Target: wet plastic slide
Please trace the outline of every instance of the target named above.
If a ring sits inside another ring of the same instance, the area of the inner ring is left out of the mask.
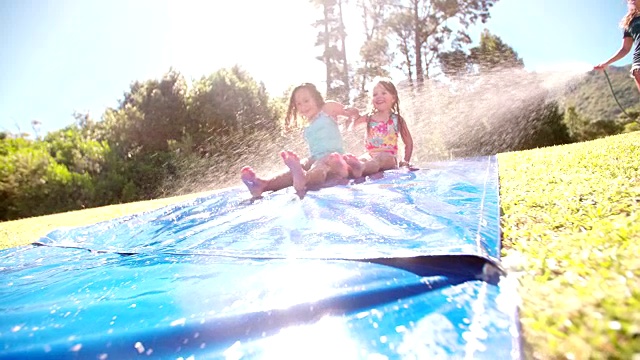
[[[522,357],[515,288],[500,270],[498,163],[494,156],[428,164],[419,171],[398,170],[386,172],[382,178],[362,183],[323,189],[298,200],[291,189],[272,193],[252,202],[245,187],[228,188],[210,195],[150,212],[84,227],[56,230],[32,245],[0,251],[0,359],[76,358],[99,359],[161,358],[294,359],[517,359]]]

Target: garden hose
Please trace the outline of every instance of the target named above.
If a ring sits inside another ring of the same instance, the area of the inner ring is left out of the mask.
[[[606,70],[603,69],[604,74],[607,80],[609,87],[614,98],[617,104],[622,111],[628,118],[632,120],[637,120],[633,118],[624,110],[624,109],[620,103],[616,95],[615,94],[612,84]]]

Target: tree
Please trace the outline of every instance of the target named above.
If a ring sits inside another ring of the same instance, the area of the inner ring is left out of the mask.
[[[199,152],[216,153],[233,152],[236,145],[230,140],[235,139],[239,141],[243,138],[256,133],[276,133],[280,131],[278,118],[281,114],[271,101],[263,83],[258,84],[249,74],[238,66],[227,69],[222,69],[195,82],[188,97],[188,110],[192,125],[189,135]]]
[[[356,97],[356,102],[357,106],[363,106],[366,95],[365,85],[377,76],[389,76],[389,71],[384,68],[391,64],[393,57],[389,52],[389,44],[386,35],[387,30],[384,26],[389,11],[391,6],[396,0],[359,0],[357,6],[362,12],[363,29],[365,36],[365,40],[360,49],[360,54],[361,58],[360,65],[355,72],[354,86],[357,87],[358,93]]]
[[[512,48],[501,40],[499,36],[492,35],[486,28],[481,35],[479,46],[470,49],[470,53],[468,58],[470,63],[478,66],[480,73],[497,69],[512,68],[524,68],[524,62]]]
[[[401,61],[395,66],[401,70],[405,70],[409,82],[413,83],[414,65],[415,44],[412,39],[414,35],[414,28],[411,22],[411,14],[407,12],[393,12],[387,21],[387,25],[392,33],[396,38],[396,45],[402,56]]]
[[[570,137],[575,141],[585,141],[584,132],[589,123],[588,119],[581,116],[577,113],[575,106],[568,106],[565,112],[564,117],[564,122],[568,130]]]
[[[404,66],[410,81],[413,81],[411,67],[413,62],[415,71],[415,79],[418,84],[422,84],[425,78],[429,78],[430,68],[438,58],[438,55],[447,44],[456,50],[461,44],[470,44],[470,38],[466,31],[470,25],[474,24],[478,21],[485,22],[489,17],[489,8],[499,0],[402,0],[396,8],[396,12],[390,20],[390,28],[392,29],[399,51],[405,55]],[[450,39],[451,43],[447,43]]]
[[[181,141],[191,126],[191,122],[187,115],[186,95],[187,89],[186,82],[180,73],[171,69],[160,79],[148,80],[144,82],[133,82],[116,109],[107,109],[104,115],[102,124],[98,126],[99,140],[106,140],[111,150],[109,165],[107,174],[118,174],[111,179],[117,179],[118,186],[107,190],[115,193],[125,201],[148,199],[160,196],[159,190],[165,178],[175,175],[175,155],[171,144]]]
[[[57,163],[63,165],[72,172],[83,174],[87,173],[91,175],[97,174],[101,171],[106,153],[108,148],[106,141],[101,142],[94,139],[87,138],[82,134],[82,130],[76,125],[72,125],[63,129],[48,133],[43,140],[46,144],[50,155],[55,159]]]
[[[0,220],[9,220],[73,210],[95,205],[95,197],[93,176],[100,171],[104,153],[109,150],[99,143],[82,138],[77,128],[70,127],[60,131],[51,133],[43,140],[32,141],[22,137],[6,137],[0,141]]]
[[[524,63],[512,47],[505,43],[497,35],[492,35],[489,31],[485,29],[480,37],[479,45],[470,49],[468,54],[461,49],[457,49],[445,52],[441,52],[438,56],[441,68],[444,74],[449,77],[473,73],[486,73],[492,71],[517,68],[515,69],[520,69],[524,68]]]
[[[182,75],[172,69],[159,80],[148,80],[144,82],[136,82],[131,85],[130,91],[125,94],[117,109],[108,109],[105,114],[104,119],[109,130],[107,131],[109,139],[122,156],[130,156],[139,152],[151,154],[160,151],[168,151],[170,141],[178,141],[182,138],[189,123],[186,113],[186,83]]]
[[[314,23],[314,27],[321,29],[317,37],[316,46],[323,46],[323,53],[317,59],[323,62],[326,68],[326,97],[346,103],[349,102],[350,85],[349,76],[349,69],[346,52],[346,31],[343,19],[343,10],[342,6],[348,2],[345,0],[310,0],[313,4],[322,9],[323,13],[322,18]]]
[[[470,65],[469,61],[468,56],[464,51],[460,49],[456,49],[456,50],[445,52],[440,53],[439,56],[440,65],[443,73],[448,77],[452,77],[464,75],[470,71]]]
[[[533,107],[531,112],[525,116],[526,124],[530,126],[530,135],[521,140],[521,148],[516,148],[516,150],[520,150],[567,144],[573,142],[568,129],[563,120],[564,114],[556,100],[551,100],[547,97],[539,99],[537,105],[534,101]]]
[[[625,130],[625,126],[612,120],[596,120],[588,124],[583,131],[582,135],[585,141],[604,137],[621,133]]]

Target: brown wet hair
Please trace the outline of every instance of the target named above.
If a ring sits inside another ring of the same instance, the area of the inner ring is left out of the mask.
[[[303,89],[307,89],[310,93],[313,99],[320,108],[324,107],[325,102],[323,96],[317,89],[315,85],[311,83],[304,83],[297,86],[292,90],[291,94],[288,108],[287,113],[285,119],[285,129],[288,129],[292,124],[295,128],[297,125],[297,109],[295,106],[295,95],[298,90]]]
[[[373,88],[378,85],[380,85],[384,87],[386,91],[387,91],[394,96],[396,100],[394,104],[391,109],[394,114],[400,115],[400,102],[397,89],[393,83],[390,78],[375,77],[370,86],[371,96],[373,99]]]

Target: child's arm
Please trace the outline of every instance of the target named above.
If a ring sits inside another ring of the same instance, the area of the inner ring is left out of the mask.
[[[359,114],[358,110],[354,108],[347,107],[340,103],[335,101],[326,101],[322,109],[325,112],[329,115],[333,117],[341,116],[352,117],[355,115]]]
[[[618,52],[609,59],[603,63],[594,66],[594,70],[602,70],[611,64],[621,59],[629,53],[633,45],[633,38],[628,36],[623,38],[623,42]]]
[[[403,142],[405,146],[404,155],[404,160],[399,162],[399,166],[410,166],[410,160],[412,155],[413,149],[413,142],[412,137],[408,129],[406,122],[402,116],[398,116],[398,128]]]
[[[332,101],[326,101],[322,109],[326,113],[330,116],[336,118],[339,116],[344,116],[349,118],[350,120],[355,118],[354,124],[361,122],[360,118],[364,118],[360,114],[359,109],[352,107],[347,107],[342,104],[338,102]]]

